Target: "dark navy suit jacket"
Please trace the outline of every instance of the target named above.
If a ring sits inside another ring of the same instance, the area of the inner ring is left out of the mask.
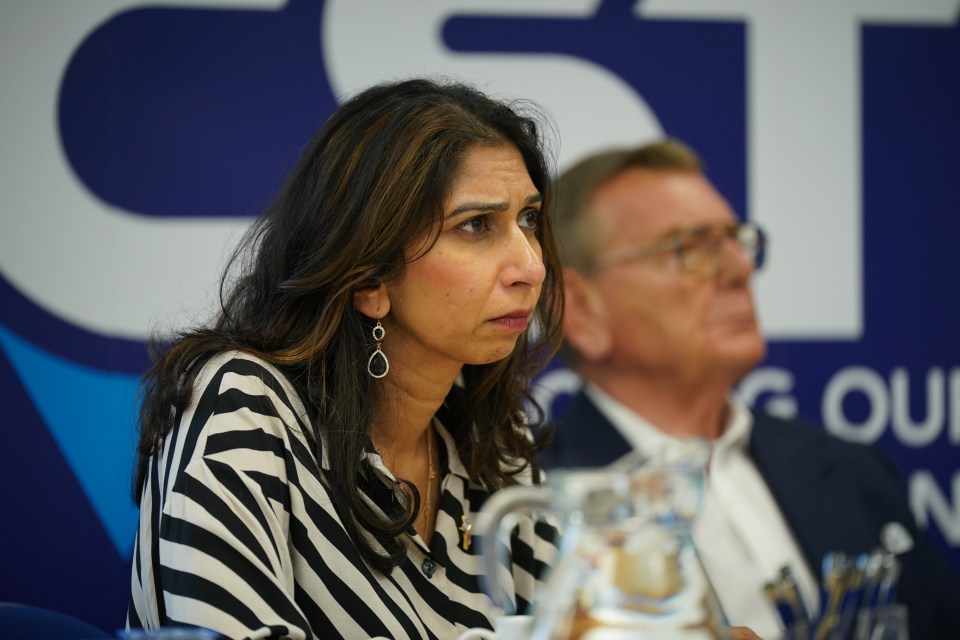
[[[872,550],[880,545],[880,530],[889,522],[900,522],[914,538],[914,549],[901,556],[902,570],[897,598],[908,606],[912,640],[960,640],[960,583],[931,541],[918,530],[909,507],[903,480],[890,459],[878,449],[844,441],[828,434],[816,426],[756,413],[749,445],[750,454],[780,508],[818,582],[822,580],[822,557],[832,550],[854,555]],[[544,468],[604,466],[629,452],[630,445],[587,396],[581,393],[574,400],[560,421],[552,442],[540,457]]]

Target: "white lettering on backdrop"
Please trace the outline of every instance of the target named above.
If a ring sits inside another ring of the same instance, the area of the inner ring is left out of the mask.
[[[909,499],[914,516],[919,526],[927,529],[933,524],[942,534],[949,545],[960,548],[960,471],[955,472],[952,477],[951,498],[944,495],[932,473],[925,470],[914,473],[908,481]]]

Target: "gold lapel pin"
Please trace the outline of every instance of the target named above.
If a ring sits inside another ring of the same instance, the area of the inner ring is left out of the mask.
[[[465,552],[469,549],[472,539],[471,531],[472,527],[472,524],[466,515],[461,515],[461,522],[459,529],[462,534],[462,547]]]

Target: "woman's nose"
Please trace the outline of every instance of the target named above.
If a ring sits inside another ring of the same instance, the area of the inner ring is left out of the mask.
[[[507,240],[506,267],[503,272],[506,284],[510,286],[519,284],[533,286],[540,286],[546,277],[545,267],[542,258],[542,251],[539,241],[534,234],[518,227],[512,230]]]

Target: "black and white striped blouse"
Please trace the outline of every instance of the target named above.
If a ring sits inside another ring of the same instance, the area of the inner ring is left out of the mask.
[[[493,612],[477,578],[481,572],[480,546],[473,540],[464,551],[463,516],[471,523],[489,493],[468,479],[449,432],[437,424],[443,445],[440,509],[430,547],[415,533],[406,537],[407,558],[388,575],[369,567],[351,542],[331,501],[325,474],[331,463],[325,451],[319,465],[304,433],[310,428],[308,417],[291,385],[277,370],[253,356],[234,352],[219,355],[206,364],[198,377],[193,400],[167,438],[162,454],[152,460],[142,503],[134,560],[128,626],[149,628],[187,624],[210,628],[232,638],[454,638],[467,627],[491,627]],[[513,591],[520,611],[531,602],[540,574],[556,553],[556,530],[544,522],[522,517],[511,543]],[[388,483],[396,482],[377,454],[367,453],[367,464]]]

